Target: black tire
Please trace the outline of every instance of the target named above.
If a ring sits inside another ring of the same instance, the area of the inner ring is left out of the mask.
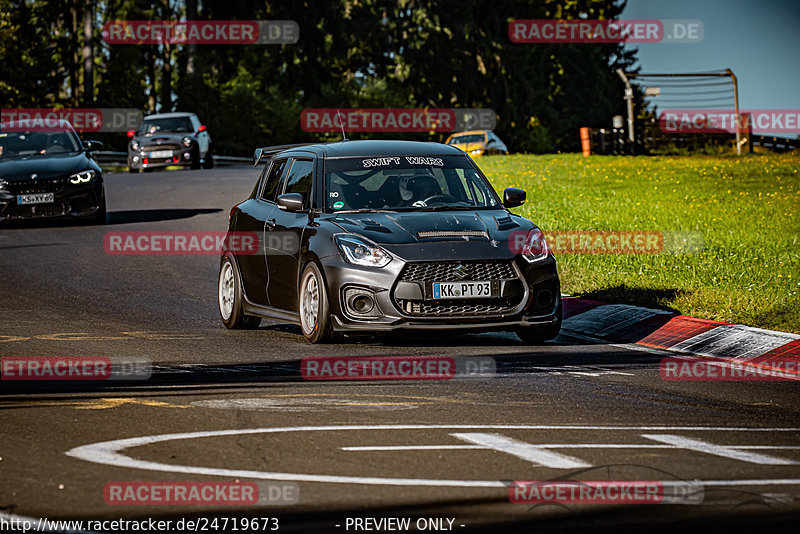
[[[97,212],[92,216],[90,220],[92,224],[99,225],[105,225],[107,222],[107,216],[106,199],[104,190],[105,189],[101,190],[102,198]]]
[[[211,151],[210,147],[209,149],[204,159],[203,158],[202,167],[205,169],[211,169],[214,167],[214,163],[213,156],[211,152]]]
[[[330,319],[330,312],[327,285],[318,267],[314,262],[310,262],[304,270],[300,278],[298,289],[298,307],[301,317],[301,329],[306,340],[311,344],[328,342],[334,339]],[[312,318],[311,314],[305,312],[310,309],[310,305],[314,298],[309,294],[312,290],[310,285],[312,277],[317,290],[317,308],[316,317]]]
[[[562,322],[562,306],[559,299],[556,314],[556,323],[543,327],[521,327],[516,330],[516,333],[523,343],[531,345],[534,344],[541,344],[557,337],[560,331]]]
[[[259,326],[261,322],[261,317],[245,315],[242,308],[242,284],[237,266],[232,256],[228,253],[224,255],[221,262],[218,280],[218,306],[223,324],[230,329],[253,329]]]
[[[192,151],[190,163],[190,169],[195,170],[200,169],[201,165],[199,149],[195,148],[196,149]]]

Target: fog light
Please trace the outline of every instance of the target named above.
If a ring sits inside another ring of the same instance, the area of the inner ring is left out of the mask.
[[[379,317],[380,313],[376,305],[374,293],[370,290],[350,287],[345,290],[344,294],[346,307],[349,313],[358,317],[369,318]]]
[[[552,291],[548,289],[542,289],[537,294],[537,304],[542,307],[549,307],[553,305],[554,299]]]
[[[362,314],[371,311],[374,307],[374,302],[372,298],[368,296],[364,295],[358,295],[352,299],[351,304],[355,311]]]
[[[134,162],[138,162],[140,158],[138,157],[140,156],[133,156],[132,161]]]
[[[190,160],[191,156],[191,154],[187,152],[188,153],[184,153],[183,158],[187,160]]]

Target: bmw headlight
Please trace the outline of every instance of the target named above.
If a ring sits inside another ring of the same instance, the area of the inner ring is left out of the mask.
[[[530,263],[532,263],[546,259],[550,252],[549,246],[542,231],[538,228],[534,228],[527,235],[520,252],[524,259]]]
[[[193,142],[191,138],[189,137],[183,137],[182,142],[183,145],[188,148],[192,143]]]
[[[130,144],[130,148],[134,151],[136,151],[139,149],[140,145],[138,141],[134,141]]]
[[[345,260],[352,264],[379,268],[387,265],[392,259],[389,253],[379,246],[357,235],[340,234],[335,236],[335,240]]]
[[[94,170],[87,170],[71,175],[69,180],[71,184],[76,184],[86,183],[90,181],[95,177],[96,173]]]

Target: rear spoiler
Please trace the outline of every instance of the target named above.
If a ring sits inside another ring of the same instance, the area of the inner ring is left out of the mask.
[[[301,143],[297,144],[292,144],[280,145],[258,148],[255,150],[253,158],[253,166],[257,166],[264,157],[270,157],[282,151],[293,148],[312,145],[317,143]]]

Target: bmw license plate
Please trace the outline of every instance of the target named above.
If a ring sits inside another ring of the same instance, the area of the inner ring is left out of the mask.
[[[21,195],[17,195],[17,204],[20,205],[39,204],[50,203],[54,203],[54,193],[49,193],[27,194]]]
[[[170,150],[161,150],[159,151],[153,151],[149,153],[149,157],[152,158],[168,158],[172,157],[174,151]]]
[[[433,282],[432,289],[433,299],[460,299],[483,298],[489,298],[497,295],[496,289],[497,284],[490,281],[464,281],[462,282]]]

